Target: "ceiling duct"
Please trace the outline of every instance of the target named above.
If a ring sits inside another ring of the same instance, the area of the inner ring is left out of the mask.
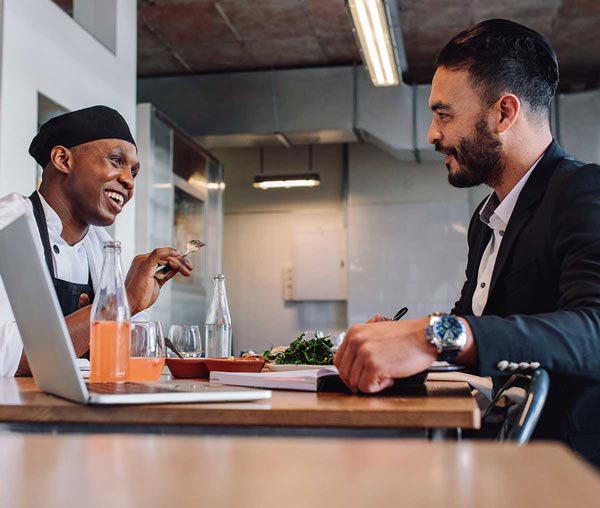
[[[138,101],[152,103],[167,114],[178,124],[207,148],[234,146],[282,146],[282,135],[292,145],[356,142],[362,139],[376,145],[402,160],[414,160],[416,148],[421,153],[432,150],[427,143],[426,134],[431,115],[427,105],[428,87],[412,87],[402,84],[397,87],[377,88],[372,85],[365,68],[358,66],[222,74],[142,79],[138,81]]]

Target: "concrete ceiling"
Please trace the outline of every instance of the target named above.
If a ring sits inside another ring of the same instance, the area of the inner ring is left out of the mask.
[[[140,0],[138,4],[138,76],[171,75],[220,71],[308,67],[344,64],[360,60],[346,12],[343,0]]]
[[[600,24],[600,0],[452,0],[399,0],[402,30],[407,54],[409,77],[419,83],[430,82],[433,74],[433,63],[437,54],[449,39],[468,26],[489,18],[506,18],[527,25],[544,35],[555,49],[559,62],[561,78],[560,88],[564,91],[600,87],[600,39],[597,35]]]
[[[360,55],[353,36],[343,0],[138,0],[138,77],[185,75],[230,71],[346,65],[360,62]],[[600,87],[600,0],[390,0],[398,2],[408,65],[408,80],[412,83],[430,83],[434,70],[434,61],[438,52],[451,37],[469,25],[491,17],[503,17],[528,25],[546,36],[557,52],[561,70],[561,91],[572,91]],[[72,8],[72,0],[54,0],[67,8]]]

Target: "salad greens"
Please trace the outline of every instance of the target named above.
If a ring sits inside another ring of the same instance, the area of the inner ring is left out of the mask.
[[[263,357],[278,364],[296,364],[319,365],[332,365],[334,356],[333,347],[333,343],[329,340],[329,336],[316,338],[307,340],[304,333],[295,339],[285,351],[273,355],[270,350],[264,352]]]

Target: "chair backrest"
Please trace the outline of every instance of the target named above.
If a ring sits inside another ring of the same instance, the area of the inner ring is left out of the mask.
[[[524,445],[528,443],[535,429],[547,397],[550,382],[548,373],[543,369],[538,369],[531,375],[516,374],[510,377],[497,393],[484,415],[483,419],[490,415],[509,390],[516,387],[525,389],[525,396],[520,402],[507,405],[497,438],[500,441],[512,441],[520,445]]]
[[[527,444],[533,433],[539,419],[547,397],[550,382],[548,373],[545,370],[541,369],[535,371],[531,378],[527,392],[527,396],[520,409],[515,416],[515,420],[507,434],[507,439],[516,442],[520,445]]]

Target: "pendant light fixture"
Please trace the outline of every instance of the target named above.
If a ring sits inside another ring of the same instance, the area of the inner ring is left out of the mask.
[[[318,173],[313,172],[313,148],[310,144],[308,148],[309,154],[308,169],[308,173],[292,174],[282,174],[264,175],[264,150],[262,146],[260,149],[260,174],[254,177],[253,187],[264,190],[278,188],[316,187],[320,185],[320,177]]]

